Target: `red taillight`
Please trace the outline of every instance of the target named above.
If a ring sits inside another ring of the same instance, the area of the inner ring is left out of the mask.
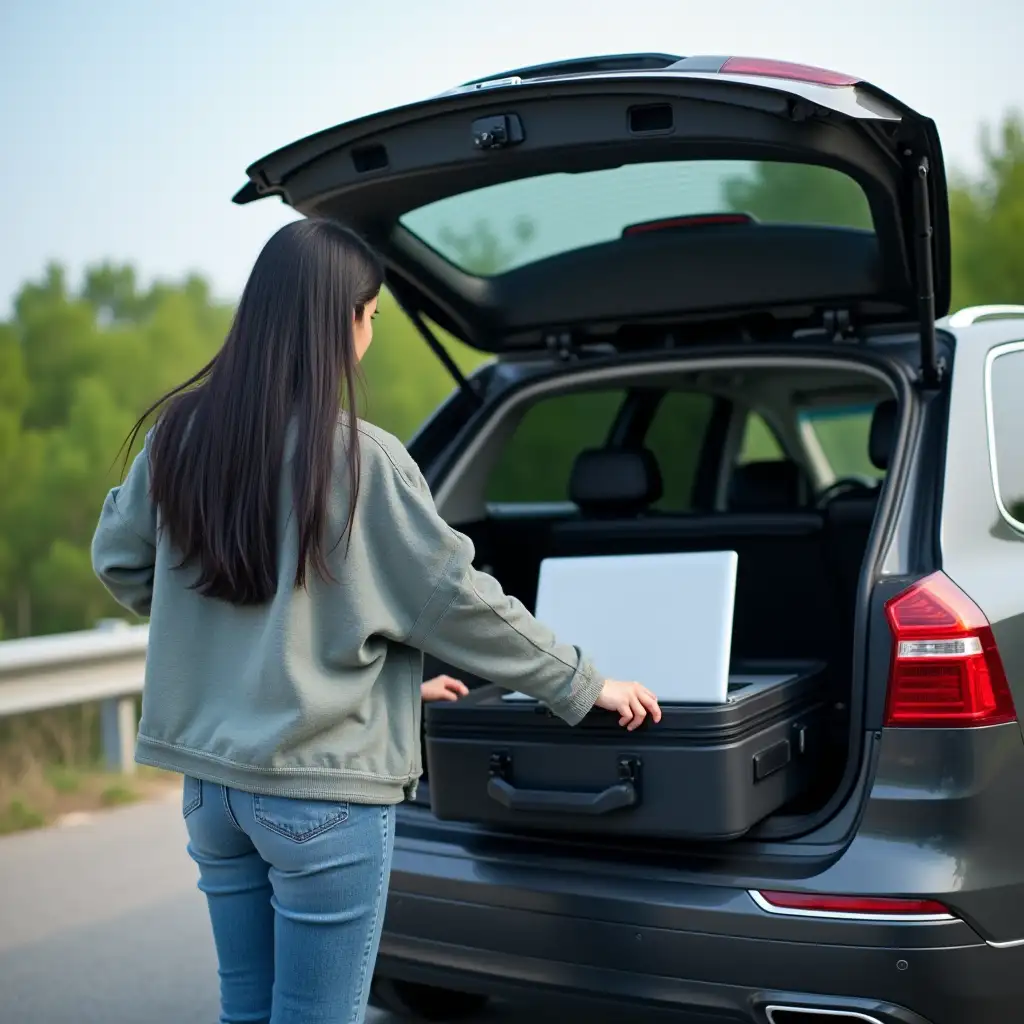
[[[738,57],[731,57],[719,68],[719,73],[726,73],[783,79],[805,82],[823,86],[846,87],[858,84],[862,80],[854,76],[806,65],[766,59]]]
[[[629,225],[622,229],[622,237],[656,231],[712,226],[747,225],[754,223],[754,217],[745,213],[722,213],[720,214],[699,214],[658,219]]]
[[[887,603],[885,609],[894,641],[885,719],[886,726],[919,727],[955,727],[986,726],[1015,721],[1016,715],[1012,696],[989,622],[979,607],[943,573],[937,572],[917,582]]]
[[[906,898],[826,895],[762,890],[751,894],[763,908],[771,911],[801,914],[833,915],[852,917],[889,917],[894,919],[935,918],[946,919],[952,917],[949,910],[939,902],[927,899]]]

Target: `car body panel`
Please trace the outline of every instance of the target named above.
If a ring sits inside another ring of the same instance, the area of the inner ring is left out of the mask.
[[[1024,319],[985,321],[963,329],[947,328],[958,338],[956,368],[950,382],[947,449],[943,486],[944,497],[940,538],[943,570],[979,605],[991,623],[1018,711],[1024,708],[1024,604],[1020,582],[1024,577],[1024,536],[1005,519],[997,502],[991,462],[985,367],[991,354],[1024,340]]]
[[[378,971],[386,976],[492,992],[543,987],[584,996],[704,1010],[734,1010],[735,1020],[754,1021],[759,1001],[840,1008],[889,1006],[879,1020],[988,1024],[1014,1019],[1024,985],[1013,973],[1024,968],[1024,865],[1017,854],[1024,839],[1024,744],[1015,725],[962,734],[935,730],[884,730],[870,797],[851,843],[806,874],[797,863],[774,869],[768,877],[735,872],[724,855],[716,872],[659,863],[596,861],[582,850],[554,854],[542,844],[480,837],[474,830],[437,826],[426,809],[402,808]],[[764,912],[747,890],[770,887],[804,891],[925,896],[945,901],[960,918],[949,922],[916,924],[797,917]]]

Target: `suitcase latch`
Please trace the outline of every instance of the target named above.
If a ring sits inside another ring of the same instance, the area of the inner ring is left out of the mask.
[[[489,776],[493,778],[500,778],[508,781],[511,773],[511,756],[506,752],[495,752],[491,754],[489,762]]]
[[[620,782],[628,782],[633,784],[635,788],[639,790],[641,771],[641,763],[638,757],[629,755],[619,756],[618,763],[618,776]]]

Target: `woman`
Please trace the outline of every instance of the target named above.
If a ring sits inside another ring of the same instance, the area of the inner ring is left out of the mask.
[[[394,833],[394,805],[413,794],[420,775],[420,697],[458,696],[444,679],[421,692],[422,652],[538,698],[569,723],[576,724],[595,704],[615,712],[628,729],[661,715],[655,696],[638,684],[602,679],[585,655],[557,640],[491,578],[473,569],[473,546],[439,517],[422,474],[399,442],[353,415],[358,365],[369,345],[384,270],[360,238],[327,220],[291,222],[272,237],[256,261],[225,343],[210,364],[147,410],[128,441],[154,411],[160,416],[124,481],[107,497],[93,543],[93,568],[119,603],[151,619],[137,761],[182,774],[189,845],[208,903],[219,960],[223,1022],[346,1023],[363,1019],[381,928]]]

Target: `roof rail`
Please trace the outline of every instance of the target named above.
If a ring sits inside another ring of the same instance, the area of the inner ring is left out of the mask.
[[[950,327],[965,327],[982,321],[1004,319],[1024,319],[1024,305],[982,305],[964,308],[950,315],[947,322]]]

